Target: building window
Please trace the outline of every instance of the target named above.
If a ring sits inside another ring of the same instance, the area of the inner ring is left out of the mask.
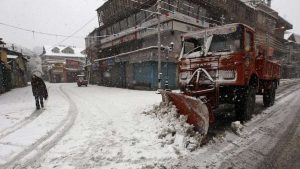
[[[52,49],[52,52],[55,53],[59,53],[60,52],[59,48],[56,47]]]
[[[72,48],[68,47],[64,49],[63,48],[62,53],[70,54],[74,54],[74,50]]]

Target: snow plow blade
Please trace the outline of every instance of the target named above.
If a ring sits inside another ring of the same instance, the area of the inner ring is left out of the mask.
[[[209,124],[209,111],[207,105],[200,100],[193,97],[187,96],[183,94],[175,93],[167,91],[160,91],[162,98],[163,102],[168,103],[172,102],[176,107],[178,109],[178,113],[182,115],[187,116],[187,122],[190,124],[194,125],[196,131],[197,131],[201,134],[206,135],[208,130]]]

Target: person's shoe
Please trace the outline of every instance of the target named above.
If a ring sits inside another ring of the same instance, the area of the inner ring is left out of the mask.
[[[41,108],[39,107],[35,108],[38,110]]]

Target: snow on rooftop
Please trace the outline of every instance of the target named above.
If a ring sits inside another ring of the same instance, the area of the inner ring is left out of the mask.
[[[11,51],[18,52],[18,53],[22,53],[23,55],[30,56],[34,56],[34,52],[29,49],[28,49],[17,44],[9,43],[7,43],[3,46],[6,48]]]
[[[42,55],[47,56],[53,56],[70,57],[87,57],[83,54],[85,49],[83,48],[79,48],[72,46],[60,46],[62,45],[57,46],[53,46],[45,45],[43,48],[45,53]],[[68,51],[73,51],[71,52],[66,52]]]

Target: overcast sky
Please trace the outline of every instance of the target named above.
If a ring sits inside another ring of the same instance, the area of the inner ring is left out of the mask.
[[[292,24],[293,24],[294,29],[288,32],[293,32],[299,34],[300,34],[300,0],[273,0],[272,3],[272,8],[278,11],[280,15],[281,16]]]
[[[3,23],[37,31],[57,34],[70,35],[76,31],[92,19],[94,20],[75,35],[84,37],[96,27],[98,26],[97,19],[97,13],[95,10],[103,4],[104,0],[0,0],[0,4],[1,8],[0,13],[0,23]],[[54,45],[65,39],[64,37],[47,36],[15,29],[0,25],[0,37],[2,37],[5,42],[15,43],[27,47],[32,48],[36,46],[50,45]],[[62,44],[80,47],[84,47],[84,39],[80,38],[71,38]]]
[[[1,11],[0,12],[0,23],[3,23],[31,30],[55,34],[70,35],[74,32],[93,19],[90,23],[75,35],[76,36],[84,37],[96,27],[98,26],[96,9],[102,5],[105,0],[0,0]],[[66,38],[55,36],[47,36],[35,33],[23,31],[0,25],[0,35],[4,40],[5,42],[18,44],[32,49],[34,46],[55,45]],[[300,23],[299,19],[300,15],[300,0],[273,0],[272,5],[273,8],[279,11],[280,15],[294,25],[294,32],[300,34]],[[65,45],[71,45],[79,47],[84,47],[84,39],[80,38],[71,38],[62,43]]]

